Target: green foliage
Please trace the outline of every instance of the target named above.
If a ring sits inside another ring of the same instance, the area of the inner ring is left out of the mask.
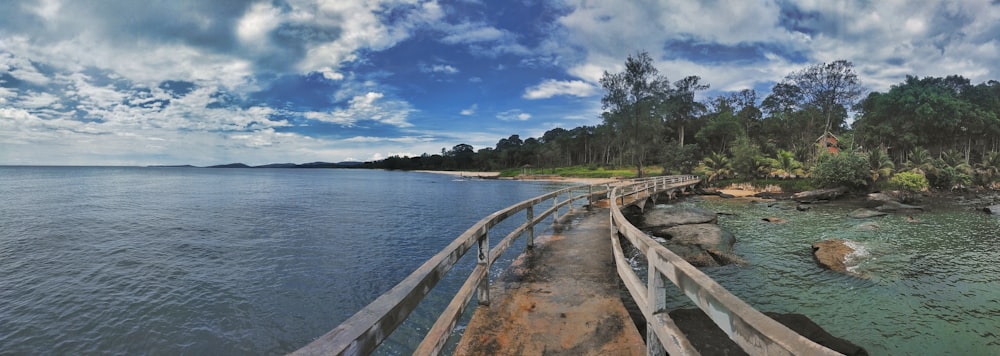
[[[881,179],[891,176],[895,166],[885,149],[879,149],[867,153],[869,165],[869,172],[872,186],[877,186]]]
[[[736,173],[748,179],[756,179],[767,172],[767,160],[763,156],[758,146],[754,144],[745,136],[741,136],[737,140],[732,149],[733,156],[732,161],[733,168]]]
[[[1000,152],[991,152],[983,157],[981,162],[976,164],[975,175],[978,184],[984,186],[990,186],[1000,178]]]
[[[912,171],[897,172],[889,181],[890,184],[898,189],[914,192],[921,191],[927,188],[929,184],[925,176],[919,172]]]
[[[706,182],[711,182],[719,179],[728,177],[733,173],[731,164],[728,158],[723,154],[715,152],[702,160],[700,165],[694,170],[694,173],[699,175],[705,177]]]
[[[838,154],[824,154],[820,156],[817,163],[812,170],[812,176],[820,187],[831,187],[846,186],[853,189],[859,189],[867,186],[869,177],[869,165],[866,156],[855,152],[845,151]]]
[[[795,159],[794,153],[784,150],[779,149],[775,157],[773,158],[769,158],[767,162],[769,167],[769,176],[783,178],[799,177],[804,175],[803,164]]]

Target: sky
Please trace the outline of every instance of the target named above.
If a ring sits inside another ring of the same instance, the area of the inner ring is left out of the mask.
[[[843,59],[852,61],[865,88],[883,92],[909,75],[928,76],[964,75],[975,84],[1000,78],[1000,0],[933,1],[745,0],[722,1],[468,0],[282,0],[260,1],[9,0],[0,2],[0,165],[138,165],[177,164],[209,165],[239,162],[250,164],[359,161],[437,153],[463,143],[480,150],[508,136],[539,137],[547,130],[600,124],[602,90],[598,81],[604,72],[621,72],[626,56],[646,50],[662,74],[673,81],[695,74],[712,87],[699,95],[702,99],[752,87],[761,99],[788,74],[811,65]]]

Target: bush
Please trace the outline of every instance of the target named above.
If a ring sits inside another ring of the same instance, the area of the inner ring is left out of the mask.
[[[921,191],[928,187],[928,181],[924,175],[916,172],[908,171],[903,171],[895,174],[890,180],[890,184],[898,189],[914,192]]]
[[[867,187],[869,176],[869,166],[866,155],[854,152],[841,152],[838,154],[825,154],[819,157],[817,164],[812,169],[812,176],[815,180],[816,184],[821,187],[831,187],[846,186],[853,189],[861,189]]]

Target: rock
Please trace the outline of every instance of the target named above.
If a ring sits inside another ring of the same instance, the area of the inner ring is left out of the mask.
[[[674,322],[692,345],[696,349],[703,355],[742,355],[747,354],[700,309],[673,309],[667,314]],[[867,350],[841,338],[834,336],[804,315],[798,314],[785,314],[770,312],[763,312],[766,316],[772,319],[814,342],[842,354],[852,356],[868,356]]]
[[[835,199],[848,192],[848,188],[844,187],[837,187],[839,188],[822,189],[800,192],[793,195],[792,199],[798,202],[812,202],[822,200],[830,200]]]
[[[1000,215],[1000,204],[996,205],[993,205],[983,208],[983,211],[992,215]]]
[[[813,255],[815,259],[820,266],[836,272],[844,273],[848,273],[845,262],[849,254],[856,252],[853,248],[849,246],[845,240],[839,239],[832,239],[818,242],[812,244]]]
[[[735,236],[714,224],[693,224],[691,225],[681,225],[659,229],[653,232],[657,236],[667,239],[663,245],[696,267],[707,267],[746,263],[731,253],[735,241]]]
[[[786,220],[781,218],[775,217],[767,217],[760,220],[762,220],[763,221],[776,224],[783,224],[789,222]]]
[[[861,219],[884,216],[889,214],[886,212],[876,211],[868,209],[859,208],[852,211],[848,214],[849,217],[857,219]]]
[[[789,203],[785,202],[771,202],[766,205],[766,206],[770,208],[775,208],[781,210],[792,210],[793,208]]]
[[[782,324],[801,335],[816,343],[845,355],[852,356],[867,356],[868,354],[865,349],[846,340],[832,335],[820,326],[804,315],[798,314],[783,314],[771,312],[764,312],[765,315]]]
[[[706,248],[713,248],[722,251],[730,252],[736,240],[734,235],[714,224],[691,224],[687,225],[680,225],[667,228],[659,229],[657,236],[668,239],[668,242],[677,244],[696,245]]]
[[[879,192],[880,193],[871,193],[867,195],[866,200],[870,202],[877,202],[879,205],[885,202],[890,201],[894,201],[894,198],[888,194]]]
[[[854,227],[859,230],[871,231],[875,231],[880,229],[882,227],[878,224],[873,222],[865,222]]]
[[[718,218],[716,213],[702,209],[692,208],[684,208],[673,207],[669,208],[660,208],[652,209],[643,216],[642,228],[665,228],[679,225],[715,223]]]
[[[899,202],[889,200],[891,201],[885,201],[882,205],[875,208],[875,210],[886,212],[914,211],[923,211],[923,207],[911,205],[904,204]]]
[[[811,206],[803,204],[799,204],[796,206],[796,210],[799,211],[809,211],[811,208]]]
[[[735,196],[731,194],[725,193],[721,193],[721,191],[718,195],[720,198],[727,199],[735,198]]]
[[[754,197],[765,199],[783,199],[787,198],[791,196],[791,194],[782,192],[781,193],[773,192],[759,192],[752,195]]]

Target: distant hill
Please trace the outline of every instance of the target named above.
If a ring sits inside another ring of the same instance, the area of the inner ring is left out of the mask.
[[[209,166],[205,168],[253,168],[243,163],[232,163],[230,164],[219,165]]]
[[[326,162],[314,162],[301,164],[289,163],[277,163],[255,166],[250,166],[243,163],[234,163],[219,165],[208,166],[204,168],[357,168],[361,167],[364,163],[360,162],[345,161],[345,162],[332,163]],[[170,166],[173,167],[182,167],[180,166]]]

